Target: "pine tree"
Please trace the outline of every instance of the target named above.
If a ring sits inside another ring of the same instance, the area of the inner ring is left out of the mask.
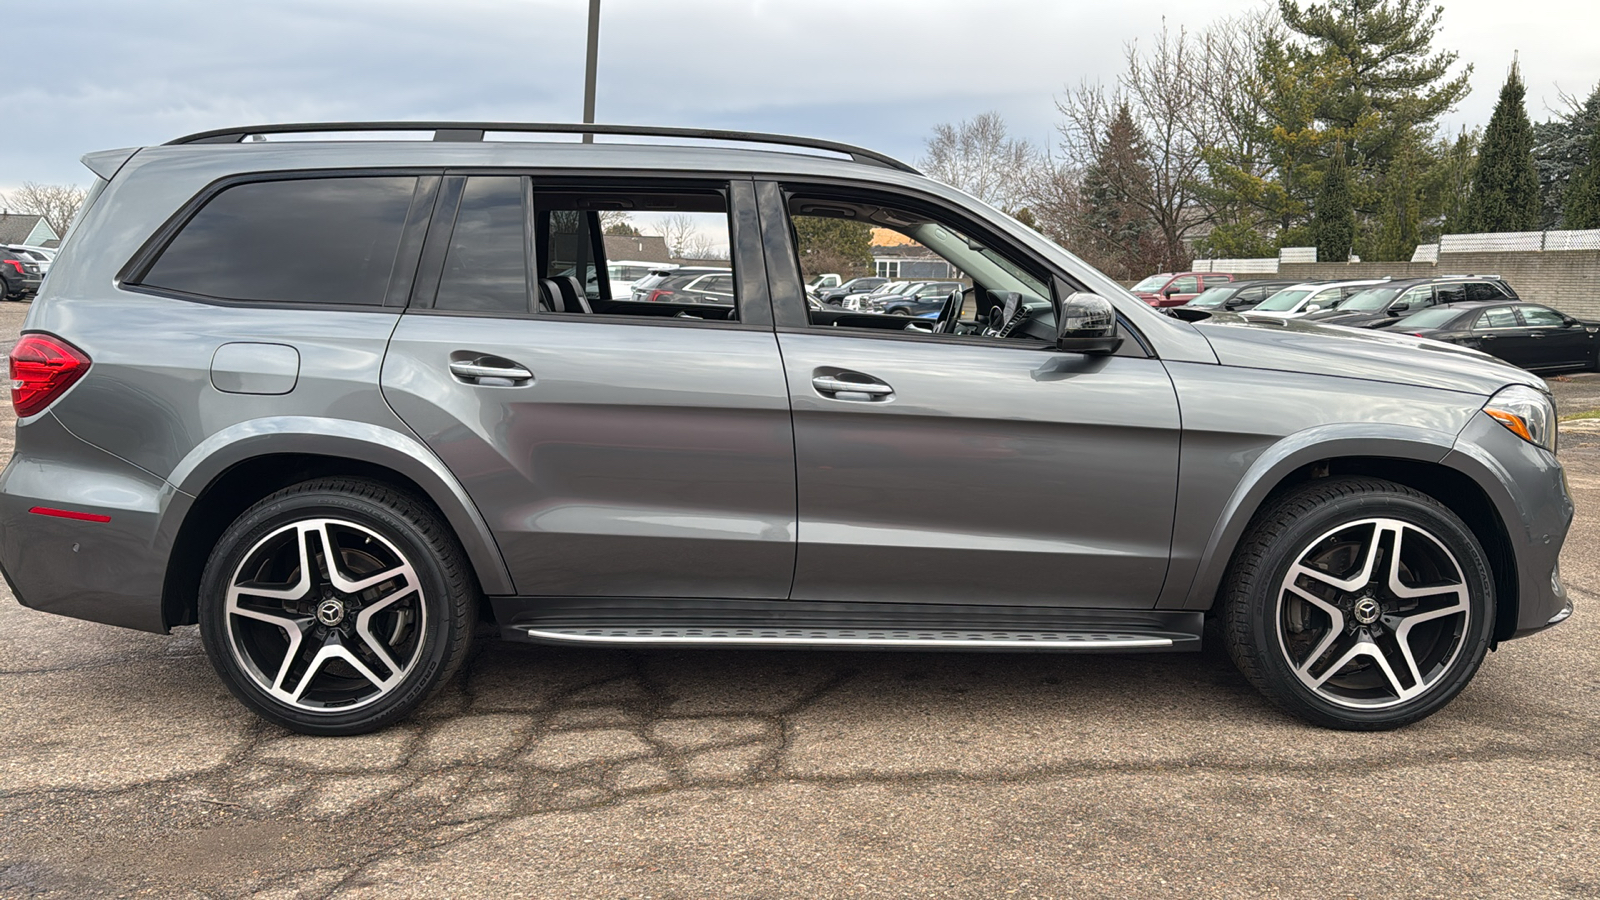
[[[1596,120],[1591,126],[1586,165],[1575,173],[1563,198],[1563,225],[1570,229],[1600,229],[1600,120]]]
[[[1354,212],[1351,199],[1348,169],[1344,159],[1344,148],[1338,145],[1330,161],[1313,210],[1313,227],[1319,262],[1343,262],[1349,259],[1354,239]]]
[[[1533,130],[1525,108],[1525,87],[1514,61],[1484,136],[1468,202],[1467,224],[1475,232],[1511,232],[1537,230],[1540,223],[1539,179],[1533,160]]]

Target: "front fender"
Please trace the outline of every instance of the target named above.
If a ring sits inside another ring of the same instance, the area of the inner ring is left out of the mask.
[[[1341,423],[1316,426],[1286,435],[1260,452],[1236,483],[1219,510],[1207,511],[1203,500],[1195,498],[1202,490],[1180,490],[1179,517],[1174,533],[1173,566],[1158,606],[1164,608],[1209,609],[1240,538],[1259,507],[1287,476],[1306,465],[1328,459],[1359,457],[1396,459],[1436,464],[1448,457],[1457,439],[1453,433],[1389,423]],[[1207,477],[1206,473],[1181,473],[1179,482]],[[1185,578],[1182,569],[1187,569],[1193,576]],[[1203,544],[1197,539],[1204,533]]]
[[[192,501],[181,497],[197,498],[228,469],[249,460],[271,455],[297,454],[356,459],[393,470],[419,485],[444,515],[459,537],[486,595],[516,594],[514,585],[491,532],[479,510],[450,471],[424,444],[407,434],[381,426],[334,418],[288,416],[254,419],[232,425],[209,436],[186,455],[168,478],[181,493],[180,502],[173,503],[161,526],[164,545],[171,548]]]

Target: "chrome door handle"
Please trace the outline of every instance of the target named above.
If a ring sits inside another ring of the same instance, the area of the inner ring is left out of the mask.
[[[1545,334],[1542,332],[1532,332],[1528,337],[1536,339],[1541,339],[1545,337]]]
[[[449,370],[458,377],[473,381],[480,379],[504,379],[514,382],[524,382],[533,380],[533,374],[526,368],[513,364],[508,366],[486,365],[481,362],[459,361],[450,361]]]
[[[874,395],[885,395],[893,393],[893,389],[889,385],[878,383],[866,383],[846,381],[830,376],[815,376],[813,380],[813,385],[817,390],[829,393],[844,392]]]

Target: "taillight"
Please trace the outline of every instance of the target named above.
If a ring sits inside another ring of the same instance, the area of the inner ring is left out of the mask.
[[[88,371],[91,361],[86,355],[65,341],[44,334],[24,334],[10,352],[10,371],[12,400],[17,417],[28,417],[44,410]]]
[[[19,275],[24,273],[24,267],[21,261],[13,259],[8,259],[6,260],[0,260],[2,262],[11,265]]]
[[[657,289],[651,291],[647,298],[647,302],[659,302],[663,298],[672,296],[673,292],[669,290],[663,290]]]

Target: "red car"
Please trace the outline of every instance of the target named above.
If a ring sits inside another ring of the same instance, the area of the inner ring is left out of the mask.
[[[1134,294],[1154,307],[1173,307],[1182,305],[1192,299],[1205,289],[1230,283],[1235,280],[1231,274],[1185,272],[1181,273],[1164,273],[1151,276],[1141,281],[1130,289]]]

